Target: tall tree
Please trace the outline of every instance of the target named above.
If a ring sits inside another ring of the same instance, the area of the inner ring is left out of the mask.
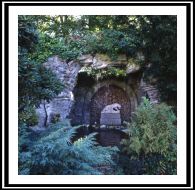
[[[52,72],[52,71],[47,69],[40,63],[38,63],[29,59],[29,54],[35,51],[35,45],[38,41],[38,34],[34,24],[31,20],[33,18],[24,16],[19,16],[18,25],[18,40],[19,44],[18,61],[18,102],[19,118],[19,122],[25,122],[29,124],[33,124],[30,121],[32,117],[32,113],[34,113],[34,108],[40,104],[42,100],[50,101],[52,98],[62,90],[63,86],[61,83]]]
[[[141,25],[140,35],[142,36],[143,42],[142,49],[145,56],[145,64],[149,66],[147,68],[145,71],[145,76],[150,80],[155,82],[159,88],[163,99],[171,104],[176,105],[177,91],[177,16],[146,16],[144,17],[139,17]]]

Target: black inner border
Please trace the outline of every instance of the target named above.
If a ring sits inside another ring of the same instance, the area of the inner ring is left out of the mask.
[[[5,100],[4,114],[5,123],[4,127],[5,133],[4,146],[5,152],[4,156],[5,164],[4,179],[4,183],[5,187],[100,187],[159,187],[190,187],[191,183],[191,127],[191,88],[191,29],[191,4],[186,2],[187,3],[140,3],[142,2],[136,3],[100,3],[102,2],[94,3],[14,3],[7,3],[6,1],[4,8],[4,21],[5,25],[4,29],[5,39],[4,49],[5,53],[5,60],[4,65],[5,71],[4,80],[5,90],[4,94]],[[9,94],[9,59],[9,34],[8,36],[9,30],[9,6],[186,6],[186,32],[187,47],[186,51],[187,59],[187,72],[186,74],[187,78],[186,91],[187,95],[186,106],[187,113],[186,114],[187,121],[186,126],[186,130],[187,134],[186,139],[187,139],[186,156],[187,163],[186,168],[187,177],[186,178],[186,184],[9,184],[9,141],[9,98],[8,100]]]

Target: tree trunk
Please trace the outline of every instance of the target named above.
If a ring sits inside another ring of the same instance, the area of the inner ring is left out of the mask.
[[[68,16],[66,15],[62,15],[58,16],[60,17],[60,22],[62,34],[64,38],[65,42],[67,42],[67,38],[68,32],[66,29],[66,26],[64,25],[66,25],[68,20]]]
[[[45,116],[44,127],[47,127],[47,122],[48,116],[46,108],[46,103],[44,101],[43,105],[45,113]]]

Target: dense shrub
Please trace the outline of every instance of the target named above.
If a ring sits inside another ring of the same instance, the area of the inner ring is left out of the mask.
[[[132,123],[128,124],[128,128],[129,138],[122,141],[122,143],[124,146],[124,151],[129,155],[131,159],[138,159],[138,161],[142,161],[144,164],[144,172],[148,174],[176,174],[176,157],[177,159],[176,150],[176,127],[174,124],[176,118],[170,107],[163,103],[156,105],[151,104],[145,97],[142,103],[137,109],[132,119]]]
[[[55,38],[50,36],[46,34],[41,34],[40,32],[39,37],[39,41],[37,45],[36,46],[36,50],[38,51],[33,52],[30,56],[31,59],[35,60],[40,63],[46,62],[49,57],[57,55],[62,59],[67,61],[68,62],[71,60],[75,60],[84,53],[85,53],[85,47],[84,49],[85,43],[83,40],[77,40],[69,39],[68,43],[67,41],[66,43],[63,38]]]
[[[24,122],[29,126],[34,126],[38,124],[38,117],[36,113],[35,108],[34,106],[25,106],[18,114],[18,119],[20,124],[21,122],[24,123]]]
[[[127,58],[136,56],[135,55],[135,53],[140,45],[140,38],[135,33],[135,31],[133,34],[129,33],[128,34],[124,32],[113,29],[103,29],[102,31],[96,32],[90,32],[86,33],[84,37],[84,42],[85,40],[86,44],[85,48],[88,53],[105,53],[113,60],[117,59],[119,53],[120,54],[125,54]]]
[[[101,167],[102,166],[110,167],[115,165],[112,158],[117,151],[117,148],[103,147],[99,146],[95,140],[95,133],[84,137],[80,138],[73,142],[73,138],[76,133],[76,129],[79,127],[71,127],[68,121],[64,125],[59,123],[51,127],[50,131],[41,134],[41,137],[32,140],[33,144],[26,142],[30,147],[24,149],[20,147],[25,145],[24,144],[27,134],[24,139],[24,129],[20,137],[19,160],[19,174],[32,174],[37,175],[41,174],[56,175],[65,175],[98,174],[102,174]]]

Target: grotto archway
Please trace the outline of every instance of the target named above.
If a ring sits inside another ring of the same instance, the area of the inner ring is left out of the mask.
[[[99,123],[100,111],[103,106],[112,103],[117,103],[122,104],[121,116],[122,123],[124,120],[128,121],[130,120],[131,114],[135,109],[137,107],[138,101],[138,88],[135,82],[133,82],[134,86],[129,84],[129,83],[123,81],[111,80],[107,80],[96,83],[92,86],[88,86],[87,84],[83,86],[79,85],[75,88],[73,93],[75,97],[74,104],[71,111],[69,118],[71,119],[71,124],[73,125],[90,124],[94,124],[94,121],[95,122]],[[105,96],[106,90],[109,96],[109,92],[110,94],[110,98],[108,98],[106,102]],[[100,95],[101,97],[102,98],[98,98],[98,102],[96,98]],[[95,107],[96,107],[98,111],[94,111]],[[119,102],[114,102],[117,101]]]
[[[93,96],[91,100],[90,109],[90,124],[95,124],[93,123],[100,124],[100,120],[101,112],[105,106],[116,103],[120,104],[121,106],[120,112],[121,116],[121,121],[129,121],[131,113],[131,108],[130,99],[127,94],[123,89],[118,87],[115,85],[109,85],[109,84],[100,88]]]

